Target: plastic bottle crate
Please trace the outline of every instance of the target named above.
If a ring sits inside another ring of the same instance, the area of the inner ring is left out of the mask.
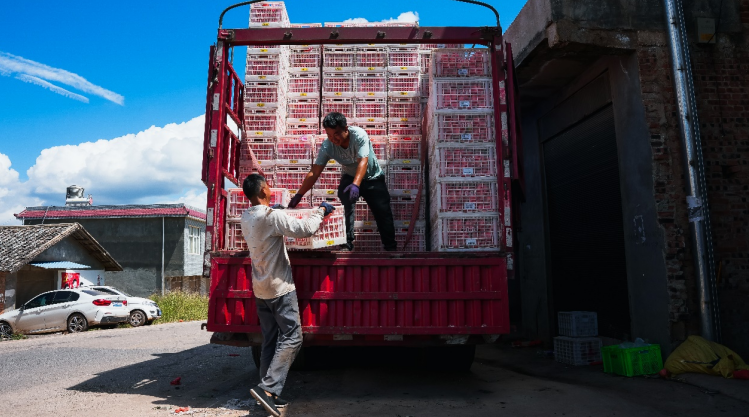
[[[388,97],[388,116],[392,119],[398,119],[401,121],[413,121],[420,122],[421,118],[421,104],[418,97]]]
[[[403,136],[407,136],[422,135],[422,127],[420,121],[404,121],[400,119],[396,118],[388,118],[388,123],[387,121],[389,135]]]
[[[569,312],[558,312],[558,331],[561,336],[580,337],[590,337],[598,335],[597,313],[593,312],[579,311],[573,311]]]
[[[362,98],[377,97],[385,97],[388,91],[387,74],[385,71],[373,71],[371,72],[357,72],[355,75],[355,91],[356,97]]]
[[[390,72],[388,76],[388,95],[392,97],[412,97],[419,96],[420,88],[420,73],[418,69],[413,71],[408,71]]]
[[[495,143],[494,124],[494,114],[490,112],[482,113],[456,113],[450,112],[448,113],[435,113],[433,118],[434,122],[434,126],[431,130],[436,136],[436,142],[441,143],[447,142],[454,143]]]
[[[601,340],[597,338],[575,338],[563,336],[554,337],[554,355],[557,362],[578,366],[583,365],[588,365],[602,360],[601,351]]]
[[[404,166],[394,165],[392,166],[388,166],[388,188],[392,196],[401,196],[416,195],[419,187],[422,183],[422,174],[420,166]]]
[[[405,197],[391,197],[391,202],[390,204],[394,222],[395,222],[402,226],[404,225],[407,227],[409,222],[411,221],[412,215],[415,209],[416,201],[416,196],[407,196]],[[422,195],[420,206],[419,207],[417,221],[425,219],[425,199]]]
[[[355,103],[355,112],[356,118],[375,119],[383,119],[387,117],[387,110],[388,106],[387,99],[383,97],[375,97],[371,98],[356,98]]]
[[[289,18],[283,1],[266,1],[252,4],[250,8],[250,24],[259,24],[268,22],[289,24]]]
[[[347,118],[355,118],[354,99],[349,97],[324,97],[322,101],[322,112],[324,116],[331,112],[338,112],[343,114]]]
[[[322,90],[323,96],[330,97],[353,97],[355,89],[355,74],[351,72],[331,72],[325,71],[323,74],[323,88]]]
[[[306,46],[305,48],[299,49],[292,46],[289,53],[289,71],[294,74],[299,73],[306,73],[319,75],[320,69],[321,54],[319,46],[314,47]]]
[[[461,179],[457,181],[440,181],[439,178],[437,184],[432,184],[433,188],[432,199],[432,213],[471,213],[490,212],[495,213],[499,211],[498,200],[498,185],[496,180],[491,180],[475,181],[467,179]]]
[[[286,61],[287,56],[284,54],[248,54],[247,56],[245,72],[246,76],[279,76],[284,75],[288,65]]]
[[[492,109],[493,105],[491,79],[456,79],[452,80],[434,79],[433,82],[431,95],[434,105],[431,107],[435,110],[447,109],[456,110]]]
[[[490,57],[488,49],[442,49],[433,51],[433,65],[434,77],[491,77]]]
[[[286,135],[310,135],[317,136],[320,132],[320,126],[316,118],[314,122],[289,122],[287,118],[286,129]]]
[[[281,103],[285,104],[285,83],[282,81],[258,81],[254,82],[245,82],[245,108],[260,108],[267,107],[267,108],[278,107]]]
[[[225,249],[232,251],[247,251],[248,247],[243,235],[241,228],[241,224],[237,221],[231,221],[226,223],[226,240]]]
[[[227,190],[228,196],[227,218],[237,218],[241,217],[242,213],[250,207],[250,203],[241,188],[232,188]],[[284,188],[271,188],[271,198],[270,205],[280,204],[284,206],[287,206],[290,200],[290,196],[288,190]]]
[[[332,46],[324,46],[323,51],[323,71],[353,71],[355,67],[356,57],[356,47],[338,45]]]
[[[416,165],[420,164],[421,156],[421,143],[422,139],[421,135],[405,136],[391,135],[388,137],[389,145],[389,164],[410,165]]]
[[[314,145],[314,136],[303,135],[299,136],[287,136],[279,136],[276,146],[276,166],[303,165],[308,166],[312,163],[312,152]]]
[[[346,231],[342,206],[337,206],[333,212],[324,218],[319,230],[312,237],[306,238],[300,238],[286,237],[286,244],[288,248],[297,249],[311,249],[328,248],[346,243]],[[289,209],[285,210],[287,215],[300,219],[304,219],[309,218],[313,211],[320,209],[318,208],[312,208],[308,209]]]
[[[418,46],[412,45],[400,45],[398,46],[392,46],[388,47],[388,66],[389,71],[398,70],[420,70]]]
[[[348,121],[349,125],[354,126],[360,127],[366,131],[370,136],[386,136],[388,133],[388,125],[386,121],[388,119],[368,118],[355,118]]]
[[[342,174],[341,168],[336,166],[328,166],[321,173],[316,183],[313,191],[313,195],[320,196],[337,196],[338,187],[340,183]]]
[[[483,214],[477,215],[438,215],[432,225],[434,242],[432,248],[438,251],[477,251],[500,250],[500,226],[498,214]]]
[[[497,178],[497,171],[496,148],[492,145],[485,145],[471,146],[459,144],[454,145],[450,144],[444,144],[433,148],[432,166],[436,175],[443,178],[450,177],[462,177],[467,178],[486,177]]]
[[[298,122],[303,122],[315,120],[319,120],[320,100],[317,98],[290,98],[288,101],[288,107],[287,118],[294,119]]]
[[[381,240],[381,236],[379,233],[363,232],[354,232],[355,238],[354,243],[354,252],[380,252],[384,251],[384,249]]]
[[[355,64],[357,71],[370,71],[385,70],[388,65],[388,61],[387,48],[382,46],[370,45],[365,46],[360,46],[356,47]]]
[[[273,138],[249,138],[243,140],[240,145],[240,161],[252,161],[250,150],[254,153],[255,158],[261,166],[270,166],[275,165],[276,153],[276,140]]]
[[[308,97],[312,98],[319,97],[320,91],[320,73],[293,73],[289,75],[288,86],[288,96],[291,98],[297,98]]]
[[[660,345],[656,344],[651,344],[647,346],[627,348],[622,348],[618,345],[608,346],[602,348],[602,358],[604,366],[604,372],[630,377],[641,375],[650,375],[657,374],[663,367]]]
[[[246,110],[244,116],[245,132],[248,137],[271,137],[284,133],[284,112],[277,109],[258,109],[256,110]]]

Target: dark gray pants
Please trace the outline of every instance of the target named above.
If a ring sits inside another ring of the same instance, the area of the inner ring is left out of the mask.
[[[369,180],[363,180],[360,187],[360,196],[368,205],[374,217],[381,237],[381,241],[386,251],[393,251],[397,250],[397,243],[395,239],[395,231],[393,217],[390,204],[390,195],[383,175],[375,179]],[[338,190],[338,196],[344,208],[346,230],[347,236],[347,245],[349,249],[353,249],[353,243],[355,239],[354,231],[355,213],[355,206],[356,202],[352,202],[343,191],[347,186],[353,183],[354,178],[348,175],[344,174],[341,179]]]
[[[263,342],[260,360],[260,387],[265,390],[276,395],[280,395],[286,380],[290,368],[302,345],[302,335],[298,301],[296,290],[277,298],[266,300],[256,298],[257,312],[263,336]]]

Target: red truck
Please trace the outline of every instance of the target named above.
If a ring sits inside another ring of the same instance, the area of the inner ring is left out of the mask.
[[[523,189],[516,91],[510,45],[503,43],[498,14],[490,5],[469,1],[491,8],[497,16],[497,27],[335,27],[223,29],[221,25],[224,14],[242,3],[226,9],[221,16],[216,44],[210,48],[202,178],[208,190],[204,276],[210,277],[210,297],[207,330],[213,332],[212,343],[251,347],[257,363],[262,339],[251,284],[251,261],[247,252],[226,250],[226,220],[227,192],[224,186],[228,181],[239,187],[239,145],[244,133],[243,82],[230,63],[234,47],[260,45],[397,44],[473,44],[486,46],[490,52],[495,126],[502,126],[501,117],[505,113],[510,138],[496,141],[497,159],[502,161],[498,178],[501,237],[500,250],[457,252],[386,252],[376,253],[301,251],[289,253],[298,294],[305,346],[407,346],[427,348],[427,354],[449,355],[449,363],[458,368],[467,368],[472,363],[476,344],[495,342],[500,335],[510,333],[508,279],[513,277],[517,204]],[[427,198],[429,187],[423,180],[416,199]],[[238,126],[237,133],[230,127],[229,120]],[[430,125],[429,120],[423,120],[424,129]],[[503,89],[507,98],[499,96]]]

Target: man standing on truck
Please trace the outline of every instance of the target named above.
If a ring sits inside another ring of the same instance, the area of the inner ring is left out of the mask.
[[[360,195],[364,199],[375,218],[385,251],[395,251],[397,247],[392,211],[390,205],[390,196],[385,181],[385,176],[379,164],[368,135],[364,129],[347,125],[347,121],[343,113],[331,112],[324,118],[323,123],[327,136],[321,147],[315,161],[300,188],[289,204],[290,209],[295,207],[316,182],[331,158],[338,161],[342,167],[342,176],[338,189],[338,196],[344,207],[347,238],[347,249],[352,251],[354,239],[355,205]]]
[[[264,178],[258,174],[251,174],[243,181],[243,192],[253,205],[241,215],[241,227],[252,261],[252,285],[259,320],[263,337],[259,369],[260,383],[250,390],[251,395],[274,417],[281,416],[277,408],[286,406],[287,402],[279,397],[285,383],[289,369],[302,345],[302,334],[298,302],[289,259],[286,249],[284,236],[300,238],[310,237],[317,232],[325,216],[329,215],[335,207],[325,202],[306,219],[296,219],[289,216],[282,210],[270,208],[271,190]]]

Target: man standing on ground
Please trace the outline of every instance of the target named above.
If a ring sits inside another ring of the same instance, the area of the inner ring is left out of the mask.
[[[271,190],[264,178],[258,174],[251,174],[243,181],[243,190],[252,205],[241,217],[242,232],[247,243],[252,264],[252,286],[263,338],[259,370],[260,384],[250,390],[251,395],[274,417],[280,417],[278,407],[284,407],[287,402],[279,397],[285,383],[289,369],[302,345],[302,335],[298,302],[289,259],[286,249],[284,236],[304,238],[314,235],[318,230],[324,218],[333,211],[334,207],[324,202],[305,220],[292,218],[279,209],[270,208]]]
[[[395,251],[397,247],[392,211],[390,205],[390,196],[386,186],[384,173],[379,164],[366,131],[358,127],[349,127],[343,113],[331,112],[324,118],[323,123],[327,136],[322,145],[315,161],[297,193],[291,200],[289,207],[295,207],[301,199],[314,185],[330,159],[336,160],[342,167],[342,177],[338,189],[338,196],[344,207],[348,249],[352,251],[354,239],[355,205],[360,195],[368,205],[375,218],[384,248],[388,251]]]

